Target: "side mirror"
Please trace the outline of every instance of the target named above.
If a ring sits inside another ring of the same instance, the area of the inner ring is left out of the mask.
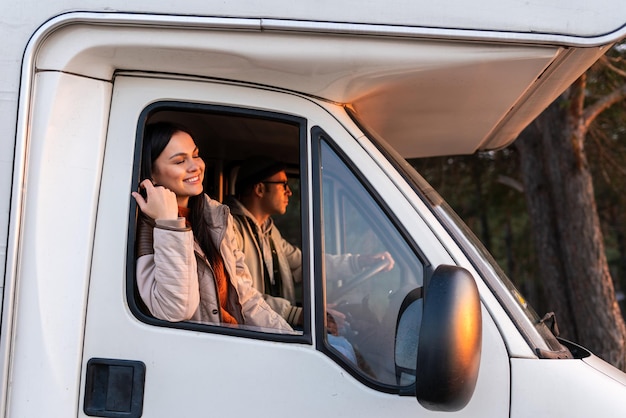
[[[426,288],[417,355],[416,378],[416,397],[420,404],[429,410],[440,411],[457,411],[465,407],[473,395],[478,375],[481,354],[482,336],[482,322],[480,298],[476,284],[471,274],[461,267],[445,265],[441,265],[436,268]]]

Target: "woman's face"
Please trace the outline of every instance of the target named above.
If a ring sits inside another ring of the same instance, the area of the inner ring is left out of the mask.
[[[163,151],[153,163],[152,172],[152,180],[155,185],[163,186],[176,194],[177,198],[178,206],[187,207],[189,197],[199,195],[203,190],[203,181],[205,166],[204,162],[199,156],[198,150],[193,139],[188,133],[178,131],[174,134]]]

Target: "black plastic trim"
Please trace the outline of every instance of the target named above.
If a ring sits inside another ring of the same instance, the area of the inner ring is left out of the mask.
[[[86,371],[86,379],[83,409],[86,415],[111,418],[138,418],[142,416],[146,367],[144,363],[140,361],[98,358],[93,358],[88,361]]]

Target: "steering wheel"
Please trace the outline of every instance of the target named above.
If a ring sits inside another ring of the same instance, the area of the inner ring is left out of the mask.
[[[340,300],[350,292],[370,279],[388,267],[391,261],[387,259],[380,259],[366,267],[360,272],[353,276],[349,282],[341,287],[340,287],[334,291],[332,297],[333,301],[330,303],[335,303]]]

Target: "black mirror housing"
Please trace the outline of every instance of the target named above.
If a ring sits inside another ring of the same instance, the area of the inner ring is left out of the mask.
[[[436,411],[457,411],[464,408],[472,397],[477,380],[480,363],[482,340],[482,322],[480,298],[476,284],[471,274],[466,269],[456,266],[440,265],[435,270],[428,284],[424,297],[424,307],[419,339],[416,373],[416,395],[420,404],[428,409]]]

